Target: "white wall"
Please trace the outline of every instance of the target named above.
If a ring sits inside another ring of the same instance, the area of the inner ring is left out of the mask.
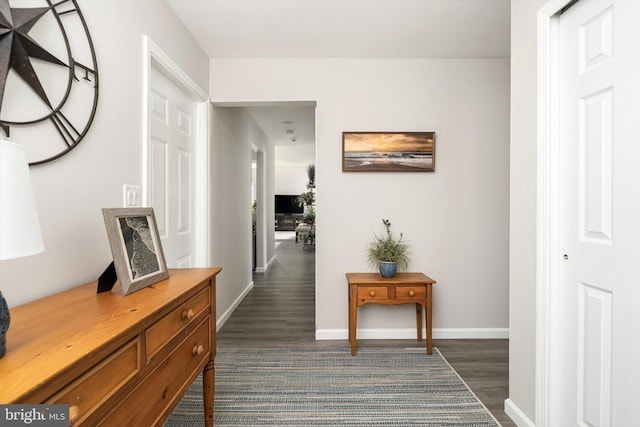
[[[317,336],[347,338],[347,293],[345,272],[368,270],[364,248],[374,232],[384,232],[381,218],[389,218],[394,232],[403,232],[411,242],[413,251],[413,270],[423,271],[438,281],[434,291],[434,327],[443,334],[484,334],[488,331],[505,334],[508,324],[509,121],[509,61],[505,59],[486,60],[402,59],[223,59],[211,61],[210,92],[213,100],[222,102],[277,101],[317,101],[316,120],[317,214],[323,229],[318,231],[316,250]],[[341,168],[341,131],[436,131],[436,173],[342,173]],[[395,328],[394,336],[415,336],[414,308],[407,306],[388,307],[368,306],[361,310],[358,326],[376,335],[384,328]]]
[[[531,1],[511,0],[511,102],[510,241],[509,265],[510,277],[510,347],[509,362],[510,366],[509,405],[531,421],[535,420],[535,357],[536,353],[535,336],[536,310],[536,164],[537,142],[536,123],[537,69],[536,12],[545,2],[541,0]]]
[[[298,195],[307,191],[308,176],[307,175],[307,165],[277,165],[275,169],[275,194],[292,195]]]
[[[273,218],[273,148],[245,108],[227,107],[214,107],[211,131],[211,163],[212,195],[211,202],[213,249],[212,254],[213,264],[221,266],[223,270],[217,278],[217,313],[218,319],[229,316],[233,308],[241,301],[240,297],[252,287],[252,277],[251,206],[252,202],[251,185],[251,176],[252,144],[264,152],[266,175],[271,177],[266,182],[267,204],[265,215],[269,218]],[[274,254],[274,234],[272,226],[267,235],[267,262]],[[257,267],[261,266],[260,259]]]
[[[122,206],[122,184],[142,185],[142,159],[143,35],[147,34],[163,50],[204,90],[208,90],[208,59],[165,2],[154,0],[138,0],[133,2],[107,1],[80,1],[80,7],[83,12],[94,43],[99,67],[100,91],[97,112],[92,126],[82,142],[68,154],[51,163],[31,168],[32,177],[46,249],[44,253],[27,258],[0,262],[0,287],[11,307],[96,279],[112,259],[100,208]],[[3,108],[30,108],[18,99],[15,104],[5,104]]]

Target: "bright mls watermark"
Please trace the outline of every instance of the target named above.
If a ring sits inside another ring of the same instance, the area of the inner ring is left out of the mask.
[[[0,404],[0,426],[27,426],[50,427],[69,427],[69,405],[57,404]]]

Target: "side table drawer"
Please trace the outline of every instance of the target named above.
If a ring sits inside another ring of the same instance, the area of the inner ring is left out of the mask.
[[[49,403],[58,404],[69,404],[72,412],[76,418],[71,420],[73,424],[80,422],[93,412],[98,406],[121,387],[140,370],[140,340],[136,338],[125,345],[49,400]]]
[[[363,300],[379,300],[388,298],[388,288],[385,286],[380,286],[376,287],[358,287],[358,299]]]
[[[176,346],[174,350],[163,360],[158,360],[157,368],[151,372],[133,392],[123,399],[119,406],[99,422],[100,426],[149,426],[156,425],[162,416],[169,408],[177,403],[180,393],[188,387],[209,358],[212,346],[211,322],[209,315],[192,333]]]
[[[146,347],[147,361],[163,347],[168,342],[181,331],[204,311],[208,311],[210,304],[210,287],[209,286],[157,322],[146,331]]]
[[[396,299],[417,300],[424,300],[426,297],[426,288],[423,286],[397,286],[396,289]]]

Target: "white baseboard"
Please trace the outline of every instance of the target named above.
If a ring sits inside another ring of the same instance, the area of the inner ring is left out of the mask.
[[[433,339],[509,339],[509,328],[434,328],[433,333]],[[357,329],[357,339],[416,339],[416,328],[406,328],[404,329]],[[316,340],[348,340],[348,329],[318,329],[315,334]],[[426,330],[423,329],[423,337],[426,337]]]
[[[348,339],[348,331],[343,329],[318,329],[315,333],[315,340],[344,340]]]
[[[256,267],[255,272],[258,273],[263,273],[267,272],[275,260],[276,258],[274,255],[267,263],[265,267]]]
[[[254,284],[252,280],[243,291],[236,299],[233,303],[222,315],[216,322],[216,331],[219,331],[226,322],[230,317],[249,292],[254,288]]]
[[[509,328],[435,328],[433,331],[433,335],[434,339],[509,339]],[[423,329],[423,337],[426,333]]]
[[[504,405],[504,409],[505,413],[509,416],[518,427],[535,427],[535,425],[519,408],[511,399],[506,399]]]

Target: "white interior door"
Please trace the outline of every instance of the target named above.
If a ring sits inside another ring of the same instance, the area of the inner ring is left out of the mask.
[[[196,181],[195,171],[196,125],[196,101],[156,69],[152,68],[150,72],[149,113],[150,122],[149,173],[149,203],[154,209],[167,264],[172,268],[184,268],[193,267],[196,261],[195,212],[194,185]]]
[[[559,215],[559,302],[558,379],[557,426],[592,426],[596,427],[640,425],[637,385],[640,380],[640,366],[636,360],[639,353],[640,301],[640,139],[637,127],[640,115],[640,1],[604,1],[580,0],[560,16],[559,77],[560,210]]]

